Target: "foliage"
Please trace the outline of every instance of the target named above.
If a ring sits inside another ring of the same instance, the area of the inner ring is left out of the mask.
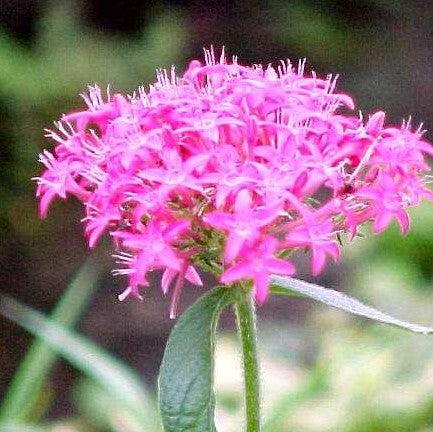
[[[321,3],[306,1],[285,2],[277,0],[266,13],[259,12],[263,19],[259,24],[252,20],[254,32],[243,30],[249,15],[235,21],[239,32],[218,25],[218,18],[198,22],[195,29],[189,28],[185,14],[179,9],[170,7],[170,14],[158,9],[140,36],[109,35],[85,25],[70,2],[53,3],[45,9],[33,40],[26,47],[1,29],[0,42],[0,107],[1,119],[0,226],[9,240],[1,246],[1,253],[20,243],[20,235],[28,236],[24,257],[50,255],[43,247],[51,242],[48,231],[57,224],[67,230],[69,207],[48,225],[34,224],[33,188],[28,179],[37,170],[34,158],[42,144],[41,132],[56,114],[77,105],[76,91],[95,81],[128,91],[153,76],[154,65],[176,63],[184,55],[188,36],[202,28],[224,36],[224,42],[243,33],[246,40],[254,42],[265,57],[281,48],[293,58],[306,55],[321,68],[329,63],[343,70],[348,68],[355,72],[347,80],[349,88],[356,85],[361,88],[360,101],[363,106],[388,105],[395,115],[419,105],[426,120],[431,110],[427,93],[429,61],[420,64],[412,59],[425,56],[423,40],[428,44],[432,18],[426,9],[400,1],[375,0],[343,5],[329,0]],[[394,432],[431,431],[433,422],[433,387],[431,378],[433,351],[431,340],[374,325],[366,321],[349,319],[344,314],[321,307],[305,313],[305,324],[281,322],[263,323],[259,329],[262,369],[266,371],[264,395],[265,432],[301,431],[306,432]],[[88,371],[78,357],[89,350],[67,351],[83,342],[92,353],[101,352],[93,343],[76,332],[32,311],[17,308],[32,318],[31,325],[63,335],[73,345],[52,347],[37,342],[41,353],[52,353],[39,364],[39,377],[44,377],[43,395],[27,424],[10,422],[0,425],[0,432],[138,432],[142,430],[127,412],[101,371]],[[411,233],[402,241],[394,228],[372,241],[359,240],[352,249],[348,265],[324,276],[393,313],[407,318],[416,316],[418,321],[431,322],[432,234],[431,207],[425,206],[412,213],[417,220]],[[223,332],[216,341],[219,368],[215,372],[217,425],[225,432],[239,431],[243,424],[241,380],[232,378],[240,368],[238,347],[232,336]],[[53,350],[64,355],[81,370],[70,395],[64,396],[75,409],[66,416],[53,418],[48,409],[55,404],[50,393],[50,374]],[[305,300],[292,297],[281,303],[289,310],[305,312]],[[38,291],[36,280],[40,276],[36,271],[27,287],[32,299]],[[152,407],[144,414],[152,422],[159,423]],[[151,406],[156,392],[143,387]],[[114,356],[104,351],[100,357],[110,363]],[[247,7],[234,2],[237,10],[244,13]],[[142,377],[132,370],[133,378],[142,383]],[[256,59],[258,52],[243,51]],[[159,425],[145,432],[160,432]],[[120,367],[125,365],[118,359],[113,362]]]
[[[152,397],[140,382],[140,378],[127,366],[88,340],[51,319],[7,297],[1,297],[0,313],[42,339],[40,350],[50,348],[80,370],[89,380],[80,382],[74,398],[83,415],[76,430],[84,430],[89,422],[99,430],[118,431],[125,423],[130,431],[159,431],[158,419]],[[161,369],[159,384],[160,409],[166,431],[215,431],[214,419],[215,399],[213,391],[214,348],[218,318],[223,308],[237,300],[237,290],[220,287],[203,296],[183,314],[176,325],[169,341]],[[338,324],[329,337],[319,343],[323,350],[316,358],[313,371],[304,383],[286,393],[273,395],[274,402],[265,408],[267,412],[264,431],[284,431],[288,424],[297,431],[297,424],[305,424],[305,416],[297,417],[306,404],[314,403],[316,412],[325,394],[327,403],[336,398],[345,398],[344,408],[349,414],[354,408],[353,401],[357,401],[364,391],[379,394],[391,387],[377,374],[385,370],[383,360],[400,346],[394,340],[386,339],[386,333],[381,333],[368,339],[363,331],[364,348],[352,349],[353,339],[347,338],[348,333]],[[422,332],[430,330],[396,320],[337,292],[292,279],[273,277],[273,294],[287,295],[287,289],[345,310]],[[398,408],[391,406],[383,412],[383,407],[371,414],[372,404],[365,402],[360,411],[358,402],[356,417],[349,424],[344,416],[334,420],[334,426],[345,432],[379,430],[392,424],[389,416]],[[400,425],[403,431],[409,430],[415,424],[422,424],[431,420],[430,407],[431,400],[427,398]],[[18,398],[9,408],[14,415],[4,416],[0,426],[6,431],[12,431],[25,420],[16,409],[22,403]],[[52,362],[45,362],[37,369],[26,361],[19,373],[25,377],[25,369],[33,370],[39,380],[46,375]],[[338,385],[342,373],[348,373],[353,387],[342,390]],[[234,413],[239,416],[239,406],[235,405]],[[363,368],[353,369],[358,361]],[[29,431],[35,419],[30,417]],[[370,365],[374,374],[369,378]],[[424,392],[418,392],[418,397],[423,396]],[[397,387],[405,384],[397,381]],[[355,384],[362,381],[361,388]],[[312,428],[307,430],[329,430]],[[233,411],[229,404],[228,412]]]

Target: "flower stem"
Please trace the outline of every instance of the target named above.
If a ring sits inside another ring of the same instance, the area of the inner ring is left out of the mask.
[[[260,384],[259,369],[257,353],[257,341],[256,320],[255,305],[250,291],[241,286],[236,297],[236,309],[238,329],[240,335],[243,354],[244,384],[245,394],[246,432],[260,432],[261,428],[260,423]]]

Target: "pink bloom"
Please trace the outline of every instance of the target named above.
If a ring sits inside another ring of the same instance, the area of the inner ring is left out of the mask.
[[[291,230],[290,223],[286,226],[288,233],[285,237],[284,244],[288,247],[297,247],[310,248],[312,255],[312,271],[313,275],[318,275],[324,268],[326,261],[326,256],[329,255],[336,261],[340,255],[340,251],[337,243],[334,238],[334,226],[328,215],[320,215],[311,211],[306,208],[300,207],[302,219],[292,224],[296,226]]]
[[[184,274],[176,271],[170,268],[166,268],[162,277],[161,281],[161,285],[163,293],[166,294],[169,290],[169,288],[172,282],[176,277],[176,276],[184,278],[190,282],[194,284],[199,286],[203,286],[202,281],[196,269],[192,266],[188,266]]]
[[[57,160],[49,151],[45,151],[39,156],[39,160],[47,167],[42,176],[34,178],[38,181],[37,195],[40,199],[40,215],[44,218],[47,214],[49,206],[53,200],[57,197],[65,199],[69,193],[76,196],[80,199],[85,200],[90,196],[89,192],[78,183],[76,179],[78,174],[83,167],[82,161],[73,159],[68,157],[66,160]]]
[[[174,319],[176,316],[178,303],[179,301],[181,292],[185,279],[196,285],[202,286],[203,284],[199,275],[193,266],[189,266],[187,261],[185,260],[180,271],[176,272],[169,268],[165,270],[161,280],[161,284],[164,294],[168,292],[169,287],[175,277],[177,276],[173,291],[172,299],[170,309],[170,318]]]
[[[356,108],[350,96],[336,91],[336,77],[323,78],[305,72],[305,61],[294,67],[289,61],[264,67],[240,65],[235,56],[230,62],[222,51],[219,60],[211,49],[205,52],[205,62],[193,60],[185,72],[177,77],[174,70],[158,70],[156,80],[148,89],[141,87],[130,96],[103,94],[98,87],[91,87],[84,97],[87,108],[65,115],[47,135],[54,143],[54,150],[39,155],[44,168],[37,180],[40,216],[45,216],[52,201],[73,196],[84,205],[84,231],[92,248],[104,233],[109,233],[118,252],[116,256],[123,268],[114,272],[128,277],[128,287],[120,297],[140,296],[140,288],[148,286],[148,273],[157,270],[162,272],[161,290],[172,292],[171,315],[175,314],[184,279],[201,286],[198,270],[210,270],[226,284],[252,279],[258,302],[266,299],[270,274],[293,275],[293,263],[278,257],[279,251],[289,248],[294,252],[305,250],[311,253],[312,273],[316,275],[323,270],[328,257],[338,260],[341,251],[336,241],[337,233],[346,232],[352,240],[363,224],[373,220],[373,232],[381,232],[395,219],[404,233],[409,229],[408,208],[433,199],[433,194],[426,186],[429,167],[426,157],[433,156],[433,147],[424,139],[422,127],[413,130],[409,120],[397,128],[386,125],[384,112],[376,111],[366,121],[350,112]]]
[[[278,216],[279,208],[275,207],[273,208],[252,210],[252,199],[251,195],[247,190],[243,189],[237,196],[235,201],[233,213],[214,212],[207,215],[204,219],[206,223],[214,227],[228,232],[225,248],[224,258],[226,262],[231,262],[236,259],[245,244],[252,244],[260,237],[261,233],[260,229],[270,224]]]
[[[196,180],[192,173],[197,168],[207,159],[206,154],[203,158],[203,155],[192,156],[185,161],[184,162],[176,150],[169,150],[161,156],[163,166],[156,168],[147,168],[139,172],[138,176],[143,179],[151,182],[155,182],[163,185],[167,191],[180,187],[185,187],[201,192],[201,187],[196,184]]]
[[[381,173],[376,186],[360,189],[357,196],[369,200],[370,204],[366,213],[374,219],[373,228],[374,232],[378,233],[386,229],[393,219],[398,222],[401,232],[404,233],[408,232],[410,221],[405,207],[410,203],[405,201],[405,197],[402,193],[403,191],[391,176],[385,173]]]
[[[171,244],[183,232],[187,229],[189,224],[187,221],[165,222],[158,223],[151,221],[148,225],[144,227],[143,232],[118,231],[112,232],[113,236],[120,241],[122,245],[129,250],[144,250],[149,256],[149,260],[156,265],[162,265],[168,268],[179,271],[181,267],[181,261]]]
[[[370,116],[365,126],[365,129],[366,133],[376,137],[380,134],[384,126],[385,114],[383,111],[379,111]]]
[[[249,249],[245,255],[239,262],[234,264],[224,272],[220,279],[222,283],[231,283],[245,279],[252,279],[254,284],[254,290],[256,298],[259,303],[263,303],[267,297],[269,289],[269,277],[273,274],[290,276],[295,273],[295,268],[293,264],[285,260],[274,257],[278,245],[277,241],[271,237],[267,237],[260,243],[256,247]]]

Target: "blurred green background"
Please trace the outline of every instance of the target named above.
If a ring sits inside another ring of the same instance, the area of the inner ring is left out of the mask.
[[[0,290],[44,312],[51,310],[88,254],[78,221],[82,214],[77,202],[55,203],[47,220],[38,220],[32,177],[38,174],[37,152],[51,145],[42,135],[62,113],[82,105],[78,94],[93,82],[125,93],[153,80],[155,67],[175,65],[180,71],[191,58],[201,57],[203,46],[224,46],[244,62],[267,63],[283,58],[307,58],[309,69],[340,74],[340,88],[354,96],[359,108],[366,114],[380,108],[387,111],[389,122],[396,123],[411,113],[416,124],[424,120],[425,128],[433,130],[433,1],[390,0],[335,1],[232,0],[184,1],[96,0],[58,1],[38,0],[0,0]],[[305,300],[270,299],[259,311],[266,423],[266,431],[433,432],[433,341],[426,337],[412,335],[316,306]],[[433,234],[432,205],[427,204],[412,212],[413,230],[403,239],[394,227],[378,238],[369,235],[347,247],[342,263],[331,267],[315,282],[350,293],[401,318],[433,325]],[[167,303],[156,286],[149,290],[144,303],[116,301],[124,282],[111,278],[108,258],[95,258],[102,270],[99,284],[76,330],[130,365],[153,394],[158,367],[172,322],[168,320]],[[113,402],[110,395],[66,362],[58,361],[44,386],[44,398],[38,400],[28,417],[30,422],[50,431],[140,431]],[[218,421],[223,431],[238,431],[242,420],[240,392],[241,377],[231,315],[223,316],[216,375],[218,390]],[[25,332],[0,318],[0,396],[4,393],[31,340]],[[196,288],[186,288],[182,309],[200,294]],[[109,256],[110,246],[102,245],[96,257]],[[308,279],[307,262],[301,261],[298,265]]]

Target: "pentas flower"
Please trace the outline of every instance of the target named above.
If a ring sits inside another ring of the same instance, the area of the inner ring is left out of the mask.
[[[229,267],[223,274],[221,278],[221,282],[226,283],[230,283],[246,279],[252,278],[255,289],[256,299],[261,303],[265,300],[268,294],[269,279],[272,274],[291,276],[295,273],[295,267],[291,262],[281,259],[275,257],[275,253],[278,249],[278,242],[275,238],[269,237],[264,237],[261,241],[245,251],[245,256],[240,258],[237,263]]]
[[[215,228],[228,232],[225,248],[224,257],[225,261],[230,263],[238,257],[244,246],[253,244],[262,237],[262,228],[267,226],[277,218],[280,209],[276,207],[272,208],[256,209],[252,208],[253,203],[251,193],[244,188],[237,194],[235,202],[233,206],[233,211],[229,213],[217,212],[212,212],[204,216],[204,222]]]
[[[158,70],[156,82],[147,88],[141,87],[130,96],[103,94],[97,86],[89,88],[88,94],[83,96],[87,106],[84,110],[66,114],[47,135],[56,144],[53,152],[44,151],[39,157],[45,169],[37,179],[40,214],[44,218],[53,199],[74,196],[85,205],[83,221],[90,247],[95,246],[103,233],[110,233],[121,268],[114,273],[128,276],[128,286],[120,298],[132,295],[141,298],[142,287],[148,287],[148,272],[162,271],[162,289],[165,294],[172,290],[171,316],[175,316],[176,308],[184,280],[202,286],[198,271],[212,271],[224,284],[251,283],[259,303],[267,299],[270,274],[292,276],[296,269],[287,257],[298,251],[310,251],[313,276],[323,271],[328,257],[339,259],[342,235],[346,233],[349,240],[355,238],[363,224],[371,222],[374,233],[380,233],[395,220],[404,234],[409,228],[408,208],[433,199],[433,193],[426,188],[428,166],[425,156],[433,156],[433,147],[424,139],[421,127],[413,129],[409,120],[398,127],[385,125],[385,112],[379,111],[366,118],[352,114],[356,107],[350,96],[336,91],[336,79],[331,76],[320,78],[313,72],[305,73],[305,61],[294,67],[288,60],[273,66],[242,66],[235,57],[228,61],[223,51],[218,60],[211,49],[205,52],[204,63],[194,59],[185,72],[179,76],[173,71]]]

